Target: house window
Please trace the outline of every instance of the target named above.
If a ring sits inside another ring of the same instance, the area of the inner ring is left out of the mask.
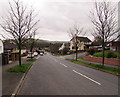
[[[71,48],[74,49],[74,47]]]

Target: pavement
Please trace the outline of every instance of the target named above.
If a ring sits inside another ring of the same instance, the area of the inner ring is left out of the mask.
[[[80,65],[68,61],[63,57],[52,56],[50,53],[45,54],[47,55],[42,56],[35,62],[34,63],[28,73],[22,86],[19,91],[18,95],[118,95],[118,76],[113,75],[105,72],[100,71],[90,68]]]
[[[13,73],[7,72],[6,73],[7,68],[8,70],[9,68],[14,66],[18,64],[18,61],[15,61],[9,64],[5,65],[2,66],[2,95],[12,95],[12,94],[17,86],[22,77],[24,73],[17,73],[11,72]],[[31,63],[26,61],[27,57],[22,57],[22,63],[27,63],[25,64],[29,63]]]

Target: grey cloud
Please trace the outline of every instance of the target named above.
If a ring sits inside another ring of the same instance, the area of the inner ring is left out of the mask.
[[[45,2],[42,0],[43,2],[39,2],[39,0],[22,0],[24,4],[32,5],[36,10],[40,10],[39,13],[39,17],[41,20],[39,24],[39,28],[37,37],[40,37],[41,39],[52,40],[70,40],[70,38],[67,33],[67,31],[69,28],[70,27],[76,23],[78,23],[80,26],[85,28],[88,32],[86,35],[88,37],[92,38],[90,28],[91,30],[92,25],[88,16],[89,16],[89,11],[92,10],[93,7],[92,2],[70,2],[67,0],[65,1],[67,2]],[[8,5],[8,0],[0,0],[0,14],[3,16],[6,9],[7,9]],[[49,0],[45,0],[47,1]],[[3,8],[5,9],[2,9]]]

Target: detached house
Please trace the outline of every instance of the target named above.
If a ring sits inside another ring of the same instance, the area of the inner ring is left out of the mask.
[[[113,40],[110,44],[110,50],[113,51],[120,51],[120,39],[117,39],[119,40],[114,41]]]
[[[0,42],[0,54],[3,53],[3,43],[1,39]]]
[[[77,47],[79,51],[81,50],[85,50],[89,48],[89,45],[91,45],[91,40],[86,37],[78,37],[77,35]],[[70,41],[70,49],[71,51],[75,51],[76,49],[76,38],[74,36]]]

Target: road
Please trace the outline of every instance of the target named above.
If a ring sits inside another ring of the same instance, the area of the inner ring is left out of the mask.
[[[65,59],[64,57],[60,57],[52,56],[52,55],[48,53],[45,55],[40,57],[33,65],[27,75],[23,85],[19,92],[19,95],[118,95],[118,77],[114,75],[100,71],[73,63],[66,60]]]

